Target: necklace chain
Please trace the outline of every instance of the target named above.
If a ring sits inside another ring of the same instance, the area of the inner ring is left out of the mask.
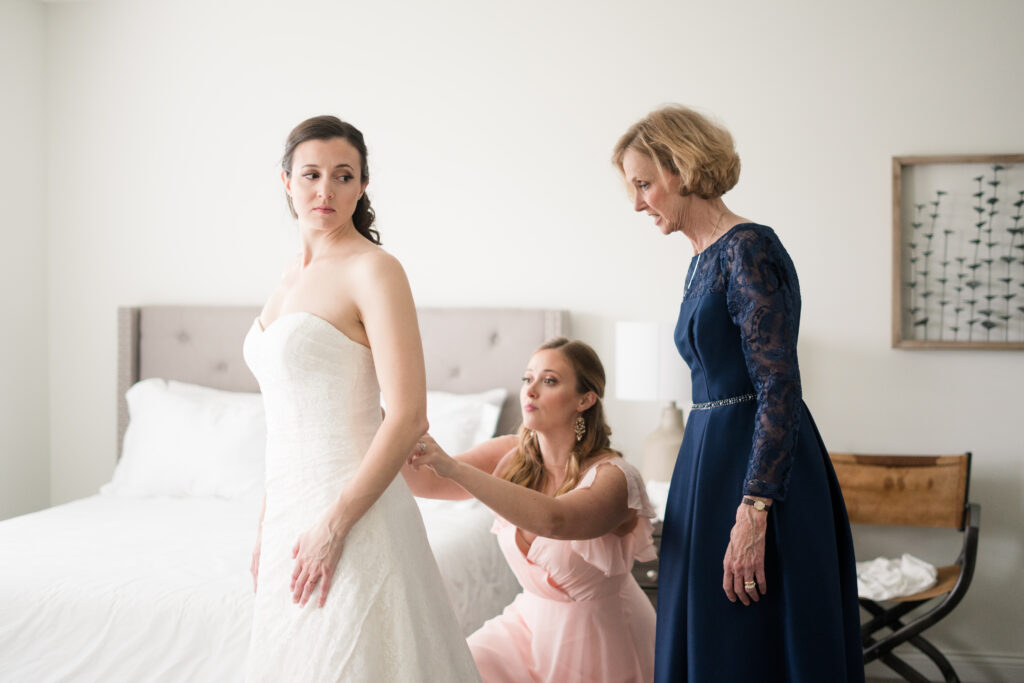
[[[699,267],[700,260],[704,250],[698,253],[689,279],[684,289],[684,299],[690,288],[690,287]],[[713,231],[709,239],[708,244],[705,249],[713,243],[715,235],[716,235],[720,226],[725,213],[725,211],[722,211],[717,220]]]

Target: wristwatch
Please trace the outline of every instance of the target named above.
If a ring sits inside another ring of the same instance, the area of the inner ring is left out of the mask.
[[[755,510],[760,511],[765,511],[771,506],[760,500],[756,500],[751,498],[743,497],[741,502],[744,504],[753,506]]]

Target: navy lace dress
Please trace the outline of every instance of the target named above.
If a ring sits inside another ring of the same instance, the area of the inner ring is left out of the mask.
[[[675,334],[676,346],[690,367],[694,402],[672,479],[662,538],[659,585],[655,678],[658,683],[733,681],[833,683],[864,680],[853,548],[844,502],[824,445],[802,398],[796,352],[800,304],[798,283],[793,264],[774,232],[768,227],[746,223],[734,227],[691,262]],[[775,499],[768,515],[765,563],[767,594],[750,606],[729,602],[722,588],[724,556],[743,493]]]

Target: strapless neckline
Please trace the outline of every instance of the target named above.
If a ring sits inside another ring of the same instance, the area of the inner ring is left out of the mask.
[[[480,683],[430,548],[416,503],[401,477],[394,478],[347,534],[325,606],[297,609],[289,586],[295,565],[291,551],[297,540],[333,506],[358,473],[382,423],[379,385],[370,348],[350,338],[325,319],[301,310],[278,317],[265,327],[255,318],[243,346],[245,359],[258,381],[263,396],[267,429],[265,502],[260,555],[246,675],[248,683],[275,683],[279,681],[444,681]],[[319,601],[319,588],[311,597]]]
[[[370,352],[370,348],[362,343],[356,341],[340,330],[332,323],[316,314],[304,311],[297,311],[277,316],[275,320],[265,327],[258,316],[254,319],[253,325],[261,335],[269,334],[274,327],[281,321],[289,318],[298,317],[316,322],[332,331],[336,336],[361,349]]]

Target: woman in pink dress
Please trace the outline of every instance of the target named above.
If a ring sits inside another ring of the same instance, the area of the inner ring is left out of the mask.
[[[654,515],[640,473],[611,448],[602,403],[606,377],[598,355],[585,343],[559,338],[546,343],[529,359],[520,394],[524,421],[518,434],[491,439],[452,459],[426,434],[421,439],[402,472],[415,495],[451,499],[477,498],[497,513],[493,531],[523,590],[502,614],[488,621],[467,640],[484,682],[633,683],[653,680],[655,610],[630,573],[634,560],[654,560],[651,519]]]

